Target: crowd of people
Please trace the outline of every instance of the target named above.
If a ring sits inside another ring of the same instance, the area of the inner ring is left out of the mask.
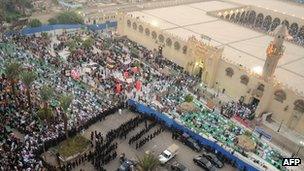
[[[38,78],[33,85],[31,96],[33,97],[33,110],[36,114],[40,107],[39,89],[45,84],[49,84],[53,87],[56,94],[63,93],[66,91],[73,93],[75,97],[72,104],[74,110],[71,112],[76,114],[71,116],[75,117],[69,120],[69,135],[72,136],[96,122],[102,120],[108,115],[124,106],[122,96],[113,97],[115,93],[107,93],[108,97],[104,97],[66,76],[63,71],[67,70],[69,66],[57,63],[56,57],[52,56],[52,50],[50,47],[48,38],[32,36],[28,37],[16,36],[9,41],[13,42],[10,46],[18,47],[9,52],[7,49],[1,49],[0,57],[5,62],[1,63],[1,80],[0,84],[1,92],[1,103],[0,108],[2,122],[0,126],[1,134],[1,161],[1,170],[9,170],[32,169],[38,170],[44,168],[41,160],[38,156],[45,150],[57,144],[65,139],[60,107],[56,106],[52,106],[53,110],[53,119],[49,121],[39,119],[37,115],[33,115],[27,110],[26,93],[22,81],[18,80],[13,91],[10,81],[4,73],[5,63],[11,60],[18,60],[22,64],[22,69],[34,71],[38,74]],[[21,138],[16,136],[14,129],[25,135]],[[56,101],[55,96],[51,101]],[[18,93],[13,93],[14,90]]]
[[[111,141],[117,138],[122,139],[122,138],[126,139],[127,134],[136,128],[140,123],[144,122],[145,118],[146,117],[140,116],[136,116],[136,117],[120,125],[118,128],[114,129],[111,130],[107,133],[106,138],[107,141]]]
[[[139,142],[136,142],[136,149],[140,148],[148,142],[154,138],[162,132],[165,130],[163,128],[159,128],[152,133],[148,135],[140,140],[137,141]]]
[[[117,142],[114,142],[109,139],[103,143],[97,142],[95,146],[95,151],[94,149],[93,156],[91,162],[96,169],[101,171],[105,170],[103,166],[110,162],[110,161],[115,159],[117,156],[117,151],[116,153],[117,146]]]
[[[157,125],[157,124],[158,123],[154,122],[150,124],[144,128],[136,134],[130,138],[128,144],[129,142],[129,145],[133,144],[135,142],[140,139],[143,135],[150,131],[151,129]]]
[[[56,145],[66,139],[64,124],[63,111],[59,105],[58,94],[71,93],[74,97],[70,108],[71,113],[67,125],[68,135],[72,136],[99,121],[103,121],[107,116],[125,107],[127,99],[135,99],[140,102],[157,109],[158,111],[170,113],[176,110],[176,106],[181,102],[185,92],[191,92],[198,95],[199,91],[196,87],[199,83],[198,77],[188,75],[180,66],[162,57],[161,51],[155,50],[149,50],[125,38],[119,38],[108,35],[80,31],[75,33],[64,33],[54,37],[42,36],[25,36],[17,35],[10,38],[5,38],[1,41],[12,45],[11,53],[0,47],[0,60],[7,62],[12,59],[17,60],[21,63],[23,68],[37,73],[38,77],[33,84],[31,92],[33,108],[30,113],[27,109],[27,100],[24,85],[20,79],[16,81],[16,94],[12,93],[11,84],[4,71],[0,70],[2,74],[0,80],[1,101],[0,108],[2,122],[0,126],[1,145],[0,164],[1,170],[12,170],[29,169],[42,170],[45,166],[39,157],[42,152]],[[117,138],[124,138],[141,123],[147,121],[146,117],[138,116],[121,125],[116,129],[111,130],[105,137],[96,132],[91,133],[91,139],[97,152],[91,154],[87,154],[79,161],[62,165],[67,171],[83,161],[91,160],[99,170],[108,162],[117,156],[113,142]],[[52,120],[41,119],[36,114],[41,107],[41,99],[39,92],[44,85],[48,85],[54,89],[55,94],[48,103],[53,112]],[[138,148],[157,135],[162,132],[162,128],[143,138],[141,137],[156,125],[152,122],[143,130],[129,140],[129,144],[136,143]],[[82,46],[83,38],[87,37],[93,39],[92,47],[88,48]],[[23,134],[24,138],[17,137],[13,131],[14,129]],[[105,152],[109,155],[103,159],[99,156]],[[71,47],[72,41],[76,41],[75,47]],[[1,68],[5,68],[4,62],[0,64]],[[104,149],[103,144],[111,142]],[[161,72],[169,68],[169,73]],[[234,110],[239,110],[237,106],[233,106]]]
[[[221,106],[220,112],[221,114],[230,118],[234,116],[238,116],[244,119],[247,119],[251,117],[254,113],[256,109],[256,105],[249,105],[244,103],[240,101],[236,102],[232,101],[233,102],[230,102]]]

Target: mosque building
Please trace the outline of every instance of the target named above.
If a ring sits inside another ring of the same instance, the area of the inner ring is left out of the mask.
[[[303,12],[294,8],[298,15],[291,14],[292,11],[284,12],[262,7],[255,4],[242,5],[237,3],[218,1],[208,1],[199,3],[132,12],[125,14],[119,14],[118,21],[118,33],[126,36],[130,39],[137,42],[151,50],[161,48],[164,57],[174,62],[192,74],[199,76],[205,85],[227,95],[236,100],[241,100],[248,104],[256,105],[256,117],[267,118],[278,124],[281,123],[289,129],[304,135],[304,119],[303,115],[304,111],[304,72],[303,68],[304,60],[304,50],[303,46],[304,38],[304,27]]]

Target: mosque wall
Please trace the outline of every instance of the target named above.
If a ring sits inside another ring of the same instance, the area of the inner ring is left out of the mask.
[[[87,24],[96,24],[103,23],[109,21],[114,21],[118,20],[119,14],[115,12],[116,13],[105,13],[102,15],[99,14],[99,13],[96,15],[86,16],[84,19],[84,23]]]
[[[162,46],[163,52],[164,57],[170,60],[183,67],[187,67],[186,66],[190,59],[187,56],[187,41],[167,33],[156,27],[154,27],[147,23],[145,23],[135,18],[129,17],[126,16],[122,21],[118,22],[118,30],[119,34],[126,35],[130,39],[137,42],[151,50],[157,49]]]
[[[285,89],[281,87],[276,87],[274,93],[273,100],[271,100],[269,105],[268,112],[269,112],[273,113],[272,118],[274,120],[279,123],[280,123],[282,120],[284,125],[286,125],[292,129],[293,129],[302,134],[304,134],[304,117],[302,117],[303,113],[297,118],[293,119],[295,112],[296,114],[295,105],[295,101],[299,100],[303,97],[294,93],[295,92],[289,89]],[[285,100],[278,98],[277,98],[275,94],[280,91],[284,91],[286,95],[286,99]]]
[[[216,85],[213,87],[221,92],[222,92],[223,89],[225,89],[225,94],[227,94],[237,100],[238,100],[243,96],[247,94],[248,86],[250,85],[245,85],[240,82],[240,76],[244,74],[244,73],[240,71],[237,67],[230,64],[223,60],[220,60],[218,69],[217,73],[216,78],[217,85]],[[230,69],[229,68],[233,70],[233,74],[230,74],[226,72]],[[252,84],[252,81],[249,81],[248,84]]]
[[[262,113],[268,112],[272,113],[272,119],[278,123],[280,123],[282,120],[284,125],[304,135],[304,120],[303,113],[295,111],[295,102],[300,100],[304,98],[300,94],[296,94],[293,90],[282,85],[274,83],[276,81],[272,81],[268,83],[262,80],[258,77],[243,69],[224,60],[220,60],[220,62],[217,73],[216,78],[217,83],[214,87],[215,90],[221,92],[225,88],[225,93],[236,100],[238,100],[243,96],[246,103],[250,103],[254,97],[261,100],[259,105],[266,105]],[[253,92],[258,91],[259,84],[265,84],[265,89],[262,97],[258,98]],[[244,74],[248,76],[249,80],[247,84],[242,83],[241,78]],[[232,68],[233,74],[228,74],[230,69]],[[262,98],[263,96],[267,96],[267,98]]]

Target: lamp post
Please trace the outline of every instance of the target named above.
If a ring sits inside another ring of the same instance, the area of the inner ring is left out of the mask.
[[[283,119],[280,123],[279,127],[277,131],[278,133],[280,131],[283,121]]]
[[[300,151],[304,146],[304,142],[302,141],[300,141],[298,147],[298,149],[296,153],[291,156],[293,157],[298,156],[298,154]]]

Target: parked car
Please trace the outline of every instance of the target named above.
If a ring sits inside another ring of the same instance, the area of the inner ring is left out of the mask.
[[[201,148],[195,140],[191,138],[188,134],[184,133],[180,136],[179,140],[184,144],[191,148],[193,150],[197,152],[200,152],[201,150]]]
[[[175,162],[171,164],[171,171],[188,171],[188,170],[185,166],[178,162]]]
[[[216,166],[216,167],[221,168],[224,166],[223,162],[221,162],[215,154],[211,153],[204,153],[203,156],[207,158],[210,162]]]
[[[173,158],[178,152],[179,146],[175,145],[177,144],[173,144],[170,146],[159,155],[159,157],[158,157],[161,164],[164,164]]]
[[[197,165],[206,170],[211,171],[215,171],[217,170],[215,166],[205,157],[201,155],[197,155],[199,156],[195,156],[193,159],[193,162]]]
[[[133,171],[134,165],[135,167],[135,162],[131,160],[126,159],[120,166],[117,170],[118,171]]]

